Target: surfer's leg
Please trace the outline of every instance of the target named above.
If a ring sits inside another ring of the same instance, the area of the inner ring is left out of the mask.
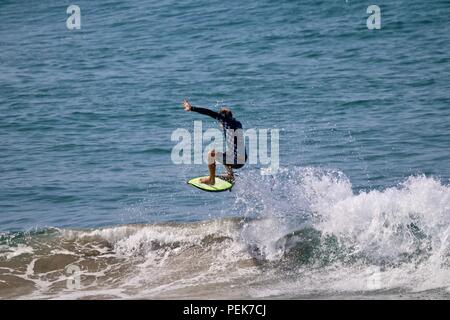
[[[234,176],[231,164],[228,164],[227,157],[227,152],[224,153],[218,152],[216,154],[216,160],[224,165],[224,166],[226,173],[220,175],[221,178],[232,183],[234,182]],[[231,162],[232,164],[232,159]]]
[[[226,174],[225,174],[221,176],[223,179],[232,183],[234,182],[234,175],[233,171],[232,166],[228,165],[224,165],[224,166],[226,170]]]
[[[215,151],[214,149],[208,152],[208,161],[209,177],[201,179],[200,182],[203,183],[211,185],[214,185],[215,183],[216,168],[215,159]]]

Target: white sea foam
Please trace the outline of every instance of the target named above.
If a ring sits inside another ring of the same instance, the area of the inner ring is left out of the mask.
[[[278,176],[261,176],[257,173],[248,173],[235,188],[236,202],[232,209],[241,213],[243,218],[221,219],[202,222],[120,226],[87,231],[60,230],[61,247],[53,248],[47,255],[77,256],[77,264],[87,259],[98,267],[82,271],[85,278],[95,279],[84,283],[81,291],[59,290],[58,297],[71,299],[92,296],[114,297],[167,298],[195,297],[199,298],[284,297],[321,297],[362,295],[367,296],[387,295],[400,291],[411,295],[438,291],[438,297],[448,294],[450,283],[450,187],[434,178],[422,176],[412,177],[397,185],[385,189],[355,192],[349,179],[340,172],[307,169],[281,170]],[[33,281],[38,289],[30,296],[52,298],[53,283],[67,279],[63,272],[50,281],[48,276],[54,274],[52,270],[40,275],[36,272],[37,258],[29,262],[24,279]],[[3,251],[11,257],[28,252],[34,255],[40,254],[35,248],[30,249],[25,246],[15,251]]]
[[[21,255],[26,254],[32,254],[34,250],[33,249],[32,247],[26,245],[20,244],[16,246],[0,246],[0,257],[4,257],[8,260]]]

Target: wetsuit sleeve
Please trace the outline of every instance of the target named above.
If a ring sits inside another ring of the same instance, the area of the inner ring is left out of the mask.
[[[223,115],[219,114],[220,113],[204,108],[191,106],[191,111],[199,113],[205,115],[209,116],[217,120],[219,120],[224,121],[225,119]]]

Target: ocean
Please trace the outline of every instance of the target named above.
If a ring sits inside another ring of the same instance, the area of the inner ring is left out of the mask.
[[[305,1],[98,1],[77,0],[80,10],[80,29],[69,30],[66,24],[69,3],[53,0],[27,1],[1,0],[0,13],[0,299],[450,299],[450,4],[449,0]],[[182,109],[184,97],[194,105],[215,109],[227,105],[246,129],[279,129],[279,171],[266,173],[262,164],[248,164],[238,172],[232,192],[210,193],[190,187],[185,181],[208,173],[206,164],[174,164],[172,133],[179,128],[193,131],[194,121],[202,121],[204,130],[217,127],[217,121]],[[368,29],[369,5],[380,6],[381,29]]]

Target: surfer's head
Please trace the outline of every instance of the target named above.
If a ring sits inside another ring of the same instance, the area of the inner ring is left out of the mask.
[[[224,119],[231,119],[233,118],[232,113],[230,109],[226,107],[222,107],[221,109],[220,107],[219,114],[220,114],[226,118]]]

